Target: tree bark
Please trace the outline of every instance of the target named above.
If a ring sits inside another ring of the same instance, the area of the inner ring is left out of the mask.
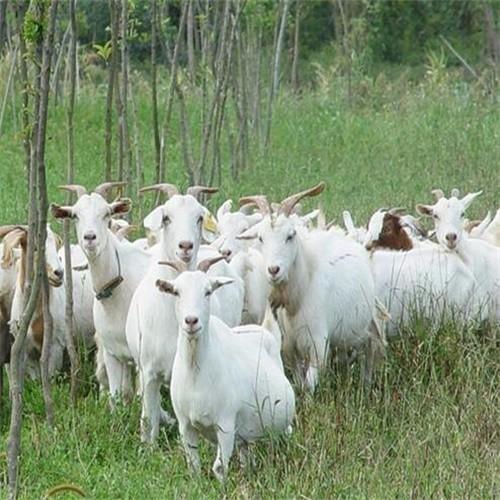
[[[155,149],[155,178],[160,179],[160,171],[161,149],[159,124],[158,113],[157,77],[157,21],[158,17],[157,12],[158,9],[157,0],[152,0],[151,31],[151,62],[152,82],[151,86],[152,92],[153,133]]]
[[[193,0],[188,0],[187,25],[187,45],[188,65],[191,82],[194,84],[196,76],[195,58],[194,49],[194,11]]]
[[[2,52],[6,41],[7,24],[6,19],[8,0],[0,0],[0,53]]]
[[[65,262],[65,292],[66,296],[65,315],[65,335],[66,345],[70,360],[71,388],[70,392],[73,405],[76,404],[78,389],[79,359],[75,341],[73,310],[73,284],[70,243],[70,219],[65,219],[63,223],[63,230]],[[70,84],[67,115],[67,184],[74,184],[74,111],[76,84],[76,61],[77,57],[76,48],[77,37],[76,16],[76,0],[70,0],[69,8],[71,33],[69,61],[70,73]],[[72,194],[68,191],[66,199],[67,204],[71,203]]]
[[[293,56],[292,62],[291,77],[291,84],[294,92],[297,93],[299,86],[298,64],[299,58],[299,51],[300,43],[299,45],[300,31],[300,14],[301,0],[295,0],[295,12],[294,33]]]
[[[112,125],[113,111],[113,100],[116,77],[117,56],[118,46],[116,24],[115,20],[116,16],[115,0],[109,0],[108,4],[110,16],[111,40],[111,58],[108,64],[108,82],[106,102],[105,127],[105,181],[111,181],[113,176],[112,169],[112,137],[113,129]]]
[[[43,34],[43,51],[42,64],[35,88],[40,90],[35,102],[34,154],[29,159],[30,198],[28,224],[27,280],[25,290],[25,304],[19,323],[13,327],[17,334],[12,348],[10,368],[11,394],[12,400],[11,419],[9,432],[7,457],[8,465],[8,495],[10,499],[15,499],[17,494],[22,416],[23,403],[22,398],[24,374],[24,353],[26,334],[39,297],[42,275],[45,271],[44,264],[44,253],[46,232],[47,204],[47,198],[45,178],[45,165],[44,161],[48,98],[50,83],[50,67],[52,56],[54,34],[58,0],[52,0],[50,5],[48,26]],[[37,258],[34,266],[34,239],[36,233],[37,239]],[[38,203],[34,196],[38,191]]]
[[[280,78],[280,70],[281,56],[286,25],[287,21],[288,12],[290,3],[290,0],[283,0],[283,10],[280,25],[276,46],[275,56],[274,60],[273,77],[273,88],[274,94],[277,94],[279,90]]]
[[[121,75],[122,79],[121,94],[121,100],[122,104],[120,120],[123,146],[123,162],[122,171],[127,181],[127,188],[130,195],[132,176],[130,157],[131,153],[128,120],[128,45],[127,39],[128,21],[128,0],[122,0],[121,5],[121,21],[120,25],[121,41]],[[119,178],[122,180],[123,176]]]

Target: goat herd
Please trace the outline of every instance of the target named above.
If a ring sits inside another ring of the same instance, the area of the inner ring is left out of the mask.
[[[148,237],[130,242],[128,222],[118,218],[130,210],[130,200],[119,197],[111,203],[105,200],[110,191],[124,183],[104,183],[89,194],[81,185],[61,186],[79,196],[73,206],[51,205],[52,215],[58,219],[70,218],[75,222],[78,244],[71,247],[75,328],[84,343],[96,346],[96,375],[101,389],[109,391],[111,401],[130,398],[134,392],[134,371],[142,403],[141,440],[152,443],[157,438],[160,424],[174,424],[174,418],[161,407],[160,386],[168,385],[187,460],[193,471],[199,471],[198,440],[201,434],[218,445],[213,472],[222,481],[235,446],[244,462],[248,444],[269,431],[291,433],[295,410],[295,393],[285,374],[284,364],[299,385],[313,392],[320,371],[335,354],[336,363],[349,363],[359,358],[364,360],[364,380],[369,384],[375,365],[384,357],[387,336],[396,335],[418,313],[429,319],[430,329],[448,317],[457,322],[500,322],[500,213],[474,224],[463,219],[466,209],[480,193],[461,195],[455,189],[447,199],[441,190],[432,191],[437,201],[432,205],[417,205],[418,214],[434,218],[434,243],[415,217],[401,213],[401,209],[377,210],[366,227],[355,227],[348,211],[344,212],[345,229],[327,223],[321,210],[301,215],[299,201],[322,193],[324,183],[272,204],[263,195],[241,198],[239,211],[232,211],[230,199],[217,210],[216,221],[199,200],[217,189],[195,186],[182,195],[172,184],[158,184],[140,190],[165,192],[168,201],[154,209],[143,221]],[[24,300],[27,229],[23,226],[0,227],[2,264],[0,271],[0,313],[12,326],[20,317]],[[46,243],[46,265],[50,286],[50,307],[54,332],[49,368],[51,374],[60,369],[65,346],[64,317],[65,303],[63,255],[57,236],[49,228]],[[43,335],[43,310],[38,306],[28,331],[27,374],[37,378]]]

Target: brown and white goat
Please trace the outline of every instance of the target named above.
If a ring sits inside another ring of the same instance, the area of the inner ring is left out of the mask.
[[[49,371],[51,375],[61,368],[63,353],[65,345],[64,338],[64,306],[65,300],[63,282],[63,269],[57,253],[61,245],[60,239],[48,226],[46,244],[46,272],[50,286],[49,301],[50,311],[53,321],[54,336],[49,361]],[[15,283],[10,313],[10,321],[11,329],[14,322],[18,322],[22,314],[25,298],[25,293],[27,265],[27,228],[23,226],[2,226],[0,230],[0,237],[4,237],[3,246],[2,267],[6,269],[12,266],[16,256],[16,251],[20,253],[15,265]],[[42,299],[40,295],[28,330],[27,341],[27,364],[26,369],[29,376],[36,379],[39,375],[39,368],[38,364],[42,348],[44,335],[44,321]]]

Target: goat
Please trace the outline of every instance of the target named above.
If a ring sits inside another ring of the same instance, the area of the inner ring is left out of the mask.
[[[49,358],[49,374],[53,375],[62,368],[63,354],[65,346],[65,330],[64,319],[65,297],[63,282],[63,269],[57,254],[60,243],[59,237],[47,225],[47,236],[45,244],[45,266],[49,284],[49,308],[53,321],[53,341]],[[16,282],[11,304],[10,319],[11,326],[20,320],[24,306],[27,258],[27,243],[28,231],[26,226],[5,226],[0,229],[0,235],[4,237],[4,251],[2,263],[2,267],[8,268],[16,249],[20,249],[20,255],[16,265]],[[41,294],[28,329],[26,354],[27,358],[26,371],[31,378],[38,378],[40,374],[39,367],[39,360],[42,350],[44,334],[44,321]]]
[[[244,324],[254,323],[261,324],[264,319],[269,289],[265,273],[264,264],[261,253],[255,248],[249,245],[247,241],[238,239],[238,236],[262,220],[262,214],[258,213],[249,214],[240,209],[240,211],[231,212],[232,200],[228,200],[217,210],[217,216],[219,235],[214,244],[229,263],[234,256],[244,252],[247,256],[249,268],[244,277],[245,287],[245,296],[242,320]]]
[[[79,244],[87,259],[95,295],[93,307],[93,314],[96,331],[103,349],[102,356],[109,382],[109,390],[112,400],[119,396],[128,397],[132,395],[132,376],[130,363],[132,356],[127,343],[125,328],[127,314],[132,295],[149,267],[150,255],[126,241],[120,242],[108,227],[111,216],[126,213],[130,210],[130,199],[120,199],[109,204],[104,197],[111,188],[123,186],[122,182],[103,183],[89,195],[83,186],[73,185],[61,187],[77,193],[79,200],[72,206],[60,206],[56,204],[51,205],[52,214],[59,219],[70,218],[75,220],[76,230]]]
[[[388,210],[382,209],[375,212],[370,219],[363,243],[368,250],[388,249],[395,250],[406,251],[426,245],[432,244],[426,240],[422,241],[425,236],[425,231],[416,218],[409,215],[400,215],[401,209],[397,208]]]
[[[176,303],[175,307],[178,326],[177,346],[172,373],[171,396],[187,461],[195,473],[200,473],[200,461],[198,453],[198,441],[201,434],[217,444],[218,450],[212,470],[220,481],[224,481],[235,444],[240,450],[240,459],[245,460],[247,443],[262,437],[266,431],[291,432],[291,426],[295,411],[295,398],[293,390],[283,371],[278,347],[270,333],[256,326],[238,330],[238,334],[216,317],[210,315],[211,296],[219,288],[232,282],[226,277],[210,278],[200,271],[183,272],[174,280],[156,280],[159,290],[175,297]]]
[[[361,245],[339,234],[321,231],[309,232],[297,226],[291,216],[293,208],[302,198],[319,194],[324,188],[324,182],[315,187],[291,196],[281,202],[277,211],[272,211],[268,201],[264,196],[245,197],[240,202],[254,201],[266,216],[260,224],[239,237],[246,238],[259,238],[260,244],[271,289],[269,300],[273,308],[283,308],[284,327],[283,352],[286,364],[291,365],[296,375],[312,391],[316,386],[319,370],[325,366],[330,348],[336,348],[342,355],[353,349],[367,349],[367,362],[365,368],[365,379],[370,381],[375,353],[384,351],[384,340],[379,335],[379,330],[376,326],[374,285],[367,253]]]
[[[162,205],[154,209],[144,220],[145,228],[160,233],[160,242],[155,250],[153,263],[143,277],[132,299],[126,323],[126,338],[134,360],[138,368],[142,389],[141,440],[152,443],[158,435],[160,418],[168,422],[172,419],[160,408],[160,388],[162,383],[169,384],[176,348],[177,328],[173,299],[162,294],[156,293],[155,282],[158,277],[169,279],[173,277],[174,269],[158,264],[159,261],[180,261],[189,269],[195,268],[202,237],[202,227],[206,209],[199,203],[198,198],[203,193],[214,193],[217,189],[197,186],[189,188],[186,195],[180,195],[177,188],[170,184],[160,184],[140,189],[144,192],[158,190],[167,194],[168,200]]]
[[[418,204],[416,208],[419,213],[434,219],[436,235],[439,244],[448,252],[456,254],[470,269],[476,280],[476,298],[479,302],[480,306],[484,307],[490,320],[500,322],[500,248],[480,239],[470,238],[464,230],[464,217],[466,209],[482,192],[470,193],[459,199],[457,189],[448,200],[443,194],[434,205],[428,205]]]

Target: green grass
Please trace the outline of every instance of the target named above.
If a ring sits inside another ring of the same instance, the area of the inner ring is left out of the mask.
[[[221,487],[209,474],[215,451],[208,444],[202,447],[203,475],[195,480],[187,471],[176,430],[163,431],[158,445],[149,449],[139,443],[139,403],[109,412],[106,402],[99,399],[93,387],[71,410],[67,380],[61,378],[54,386],[57,425],[54,431],[47,430],[40,387],[34,383],[27,383],[20,486],[21,498],[41,498],[54,486],[65,482],[80,486],[91,498],[334,498],[394,498],[409,497],[484,498],[498,496],[500,471],[500,420],[498,332],[486,335],[446,325],[432,337],[420,323],[390,346],[387,361],[371,397],[363,393],[357,370],[343,376],[327,372],[315,396],[300,396],[294,435],[289,440],[271,439],[254,446],[255,467],[241,471],[234,463],[227,483]],[[264,192],[275,200],[322,180],[327,180],[328,190],[310,206],[320,202],[330,216],[339,219],[342,209],[349,208],[360,223],[381,206],[405,206],[411,210],[416,202],[431,202],[430,189],[459,187],[463,192],[484,189],[484,194],[471,209],[470,217],[479,217],[498,206],[500,197],[500,122],[497,104],[467,89],[453,88],[435,92],[423,86],[400,87],[381,93],[374,87],[370,92],[377,95],[348,109],[336,90],[299,97],[283,96],[277,103],[271,148],[266,155],[253,149],[248,164],[237,183],[226,176],[212,206],[216,206],[226,198]],[[76,180],[91,187],[102,180],[104,90],[87,90],[79,97],[76,113]],[[0,223],[24,221],[26,202],[22,147],[11,121],[6,123],[0,141],[2,164],[0,171]],[[51,201],[64,199],[55,187],[65,179],[65,111],[51,107],[47,149],[47,165]],[[148,95],[145,90],[137,95],[142,149],[148,182],[152,180],[153,152]],[[169,150],[168,180],[186,185],[175,122]],[[5,494],[6,469],[4,457],[0,453],[0,498]],[[4,414],[0,424],[0,443],[5,444],[8,423]],[[195,103],[189,103],[193,124],[198,120]]]

